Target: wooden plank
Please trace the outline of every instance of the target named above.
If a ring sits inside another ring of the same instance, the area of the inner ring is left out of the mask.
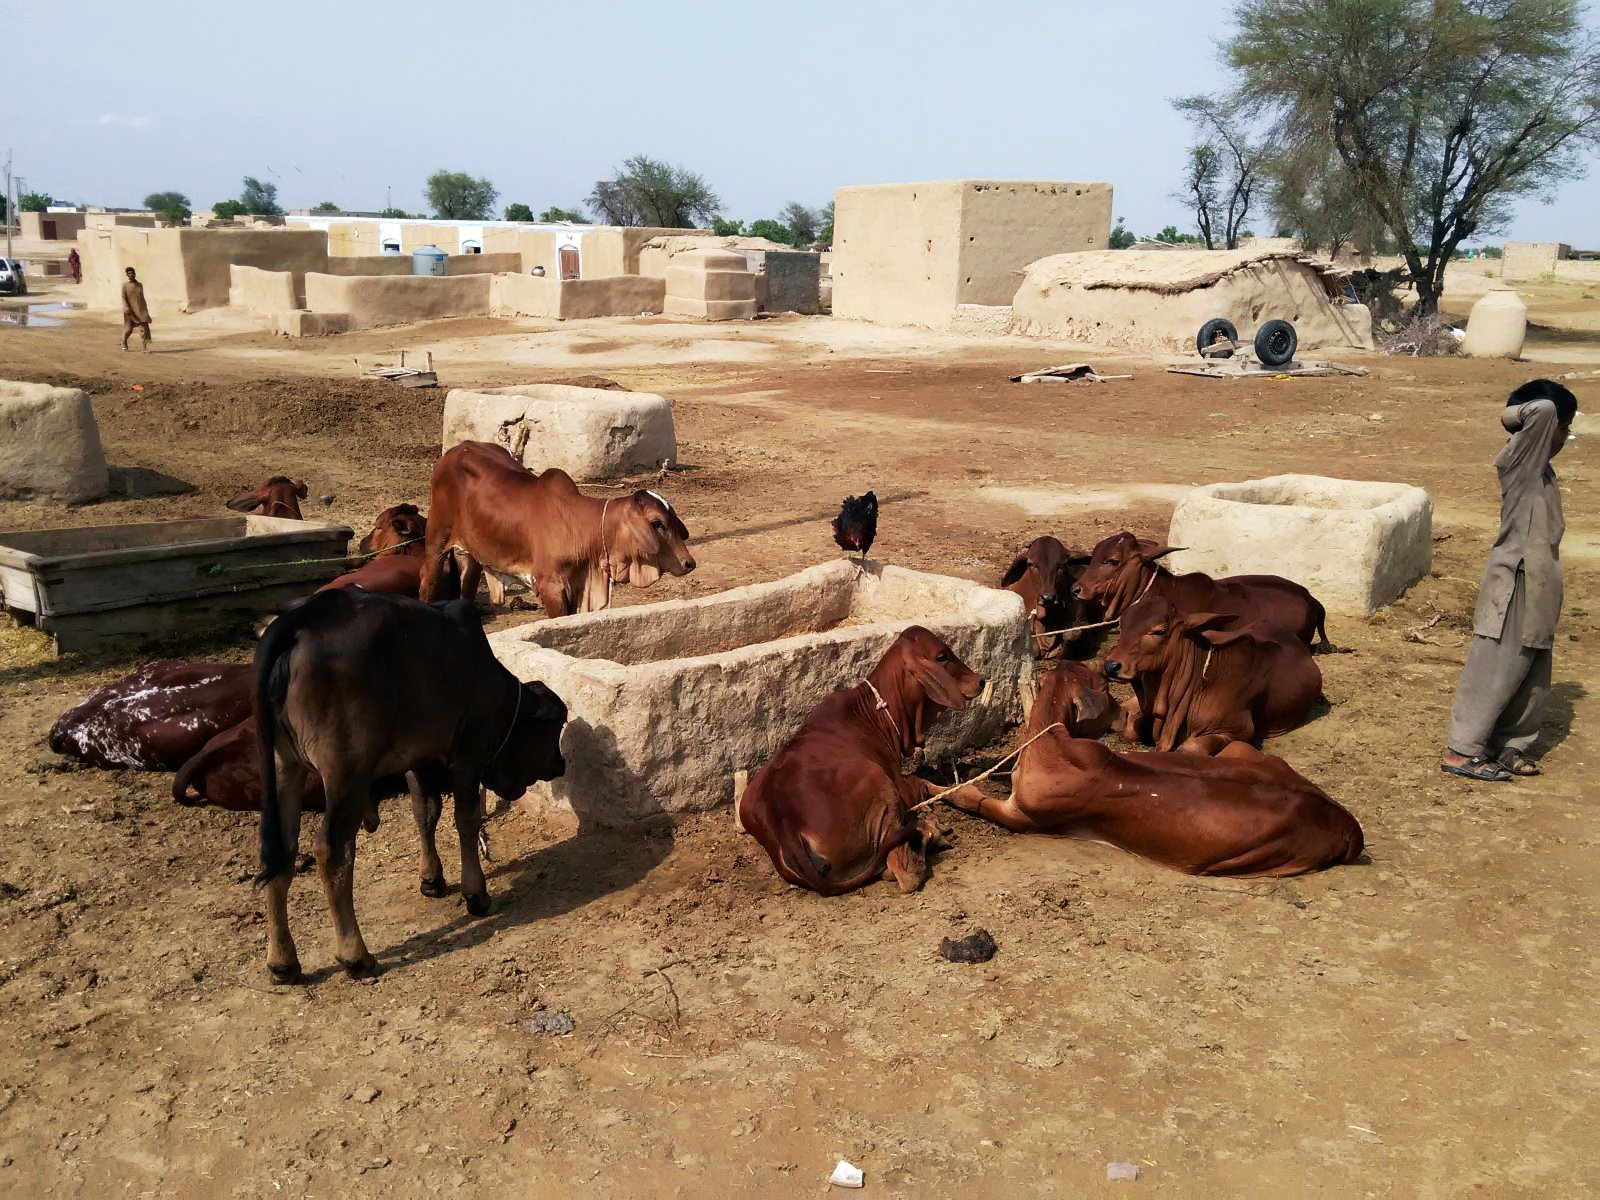
[[[143,643],[177,635],[194,636],[211,631],[243,630],[260,617],[278,612],[286,604],[313,590],[304,584],[290,583],[235,593],[185,599],[103,612],[41,617],[37,627],[54,638],[59,652],[67,653]]]
[[[21,565],[25,557],[50,557],[164,545],[176,542],[206,541],[243,536],[247,528],[247,517],[225,517],[25,531],[0,534],[0,564]]]
[[[106,567],[129,563],[153,563],[168,559],[207,555],[214,557],[231,554],[241,549],[275,546],[313,546],[340,537],[346,542],[353,534],[351,527],[332,523],[297,521],[276,521],[287,528],[253,534],[244,529],[234,536],[158,544],[122,549],[97,550],[85,553],[62,553],[34,556],[28,565],[37,572],[56,567],[73,568]],[[272,519],[250,517],[242,521],[261,521]]]

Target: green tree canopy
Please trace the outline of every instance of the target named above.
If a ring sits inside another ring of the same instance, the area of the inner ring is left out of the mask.
[[[239,201],[245,212],[251,215],[270,216],[281,215],[282,211],[277,198],[278,192],[277,185],[263,182],[253,177],[247,176],[243,180],[243,184]]]
[[[780,213],[780,219],[788,228],[791,234],[790,243],[797,246],[808,246],[815,242],[821,226],[821,213],[797,202],[789,202]]]
[[[213,217],[218,220],[231,220],[247,214],[247,209],[241,201],[232,199],[226,199],[216,203],[212,210]]]
[[[703,178],[693,171],[642,155],[635,155],[625,160],[613,179],[597,181],[588,202],[605,224],[639,227],[692,228],[709,224],[718,214],[721,202]]]
[[[341,206],[331,201],[326,200],[317,204],[312,211],[322,213],[338,213],[343,211]]]
[[[20,212],[45,212],[54,201],[48,193],[36,192],[32,192],[21,195],[18,199],[18,208]]]
[[[1137,238],[1131,231],[1127,229],[1123,218],[1119,217],[1110,233],[1109,248],[1115,250],[1120,250],[1130,248],[1136,244]]]
[[[185,194],[175,191],[168,191],[149,194],[144,199],[145,207],[162,215],[169,225],[180,225],[191,216],[190,201]]]
[[[449,220],[482,220],[491,218],[498,192],[487,178],[473,178],[464,172],[452,172],[440,169],[431,174],[426,183],[425,194],[437,218]]]
[[[712,230],[718,236],[742,236],[746,232],[744,222],[740,220],[725,219],[717,216],[712,223]]]
[[[1600,43],[1584,26],[1578,0],[1239,0],[1232,17],[1233,34],[1223,44],[1223,59],[1234,75],[1234,100],[1265,125],[1274,144],[1289,148],[1327,146],[1346,171],[1353,194],[1393,237],[1417,292],[1419,314],[1435,313],[1447,263],[1462,240],[1504,227],[1513,199],[1532,194],[1551,194],[1560,181],[1578,176],[1600,137]]]
[[[750,223],[746,232],[748,236],[762,238],[787,245],[794,245],[794,234],[789,226],[773,219],[761,219]]]
[[[408,219],[413,215],[400,208],[389,207],[382,210],[379,214],[381,218],[392,219]]]
[[[530,207],[523,203],[511,203],[505,207],[503,219],[508,221],[527,222],[533,222],[535,218]]]
[[[549,206],[536,218],[542,222],[557,223],[564,222],[578,224],[588,224],[588,219],[579,208],[567,209],[556,206]]]

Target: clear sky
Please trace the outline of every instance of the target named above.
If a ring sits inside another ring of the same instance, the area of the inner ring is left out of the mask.
[[[668,4],[629,0],[553,5],[537,1],[204,0],[200,3],[78,0],[6,5],[6,86],[0,90],[0,154],[9,145],[28,186],[71,201],[135,207],[152,190],[181,190],[198,209],[237,195],[245,173],[276,183],[285,208],[306,208],[326,199],[353,210],[394,206],[421,212],[423,179],[438,167],[490,177],[504,203],[573,206],[627,155],[642,152],[699,170],[722,198],[725,215],[747,220],[774,215],[787,200],[823,204],[840,185],[963,177],[1111,181],[1117,214],[1140,234],[1188,221],[1174,199],[1188,132],[1167,101],[1221,82],[1206,30],[1221,33],[1227,7],[1157,0],[1139,2],[890,0]],[[1521,204],[1507,236],[1600,248],[1600,171],[1543,202]]]

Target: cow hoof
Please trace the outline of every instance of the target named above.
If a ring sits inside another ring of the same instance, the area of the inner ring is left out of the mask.
[[[304,980],[299,962],[295,962],[285,966],[281,966],[269,964],[268,968],[272,983],[276,986],[284,986],[300,984]]]
[[[419,890],[425,896],[432,898],[439,898],[447,895],[447,884],[445,879],[442,875],[434,878],[423,877],[420,881]]]
[[[489,913],[491,905],[490,900],[487,894],[481,895],[464,895],[465,904],[470,915],[474,917],[482,917]]]
[[[374,976],[378,971],[378,963],[375,957],[369,953],[354,962],[339,959],[340,964],[351,978],[362,978]]]

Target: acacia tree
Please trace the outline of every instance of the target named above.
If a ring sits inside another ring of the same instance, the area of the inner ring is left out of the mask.
[[[807,246],[816,241],[821,223],[821,214],[817,211],[797,202],[789,202],[780,213],[780,219],[787,227],[791,234],[791,244],[798,246]]]
[[[280,215],[283,211],[277,200],[277,185],[263,182],[254,177],[246,176],[242,182],[242,189],[239,201],[246,214],[267,216]]]
[[[1248,138],[1243,114],[1225,98],[1209,96],[1190,96],[1173,101],[1173,106],[1194,126],[1198,141],[1189,149],[1189,163],[1182,198],[1194,206],[1197,224],[1208,250],[1216,247],[1219,240],[1226,249],[1236,249],[1261,182],[1266,158],[1265,148]]]
[[[1512,201],[1582,174],[1584,155],[1600,142],[1600,45],[1583,27],[1578,0],[1240,0],[1233,17],[1237,32],[1223,44],[1224,59],[1236,76],[1236,97],[1246,110],[1269,123],[1275,142],[1292,149],[1327,139],[1348,174],[1353,194],[1393,237],[1417,294],[1419,315],[1435,314],[1447,263],[1465,238],[1493,233],[1507,222]]]
[[[440,169],[434,172],[426,181],[425,194],[437,218],[448,220],[481,220],[490,218],[499,193],[487,178],[475,178],[464,172],[452,172]]]
[[[588,202],[605,224],[639,227],[691,228],[708,224],[717,216],[722,204],[701,175],[693,171],[642,155],[635,155],[625,160],[613,179],[597,181]]]
[[[170,226],[179,226],[191,216],[190,201],[185,194],[175,191],[167,191],[148,194],[144,199],[145,208],[161,214]]]
[[[1305,250],[1325,253],[1335,258],[1347,248],[1369,253],[1379,250],[1386,240],[1382,226],[1354,192],[1350,177],[1332,148],[1323,143],[1291,148],[1275,156],[1267,168],[1270,207],[1285,235],[1297,237]]]

